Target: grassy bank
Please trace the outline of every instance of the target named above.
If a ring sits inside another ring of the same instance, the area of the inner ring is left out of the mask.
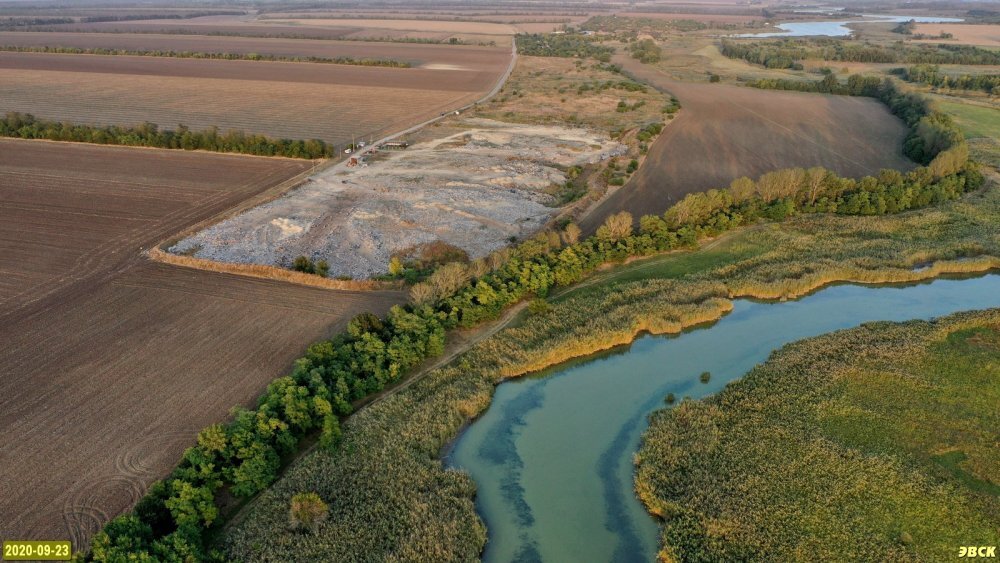
[[[252,503],[242,520],[225,531],[220,544],[231,560],[371,559],[389,561],[476,559],[486,540],[485,530],[473,509],[474,485],[466,475],[444,469],[438,457],[443,447],[457,435],[462,426],[486,408],[498,381],[603,349],[610,342],[628,342],[641,330],[669,332],[714,318],[728,311],[731,297],[739,295],[792,296],[831,281],[858,276],[863,281],[903,281],[932,276],[944,270],[973,270],[999,265],[1000,245],[994,227],[1000,219],[1000,192],[994,189],[934,208],[883,217],[798,216],[782,224],[767,224],[729,234],[726,243],[703,251],[681,252],[634,263],[600,275],[599,281],[554,299],[547,313],[532,315],[518,325],[482,342],[448,366],[432,372],[409,387],[352,416],[345,425],[342,447],[334,451],[317,451],[301,459]],[[330,502],[330,517],[316,534],[306,535],[287,530],[288,504],[292,494],[314,490]],[[703,252],[717,253],[732,248],[731,259],[699,259]],[[651,276],[629,274],[642,269],[651,270]],[[670,279],[656,278],[656,272],[669,272]]]
[[[957,556],[959,545],[995,545],[1000,538],[1000,457],[996,448],[997,402],[1000,397],[1000,310],[959,314],[934,322],[876,323],[791,344],[716,396],[655,413],[638,456],[637,490],[650,511],[664,518],[662,559],[670,561],[765,561],[866,560],[876,553],[879,560],[947,560]]]

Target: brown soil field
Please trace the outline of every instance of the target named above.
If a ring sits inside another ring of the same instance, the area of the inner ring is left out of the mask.
[[[131,34],[55,32],[0,32],[0,45],[24,47],[66,47],[88,49],[168,50],[194,52],[256,54],[296,57],[343,57],[385,59],[408,62],[415,67],[446,64],[471,69],[492,69],[506,64],[509,59],[509,50],[486,47],[346,41],[322,41],[302,39],[258,38],[227,36],[200,36],[169,34]]]
[[[938,39],[918,40],[914,42],[944,43],[953,44],[963,44],[993,47],[1000,47],[1000,25],[951,24],[942,23],[917,24],[914,33],[934,36],[939,35],[943,32],[952,34],[955,38],[946,40]]]
[[[46,118],[92,124],[136,124],[147,120],[172,129],[179,123],[198,129],[213,126],[294,139],[317,138],[338,144],[404,128],[478,99],[494,85],[508,65],[510,52],[498,48],[495,55],[481,55],[464,64],[442,64],[442,68],[411,68],[407,69],[302,63],[183,59],[150,57],[0,53],[0,99],[4,100],[4,110],[31,113]]]
[[[485,22],[457,21],[428,20],[418,19],[411,20],[393,19],[363,19],[347,18],[313,19],[302,19],[275,20],[276,24],[304,25],[322,27],[354,27],[399,30],[495,35],[513,34],[516,30],[508,24]]]
[[[145,20],[121,22],[95,22],[52,25],[38,27],[45,30],[89,32],[161,33],[211,35],[233,35],[255,37],[301,37],[319,39],[338,39],[363,30],[359,27],[326,28],[313,26],[273,25],[258,25],[238,22],[226,23],[200,23],[197,18],[185,20]]]
[[[508,24],[472,21],[464,22],[433,20],[370,19],[350,18],[255,19],[251,16],[208,16],[181,20],[139,20],[123,22],[93,22],[38,26],[35,30],[53,31],[155,33],[210,35],[233,35],[253,37],[276,37],[320,39],[391,39],[410,38],[444,41],[454,36],[471,44],[495,42],[499,45],[509,45],[514,28]]]
[[[650,65],[643,65],[631,58],[619,57],[616,61],[634,76],[674,95],[681,101],[682,110],[651,146],[646,161],[628,183],[605,199],[580,223],[585,232],[594,232],[607,216],[621,210],[629,211],[637,219],[644,214],[659,214],[687,193],[728,186],[733,179],[742,176],[756,177],[768,171],[791,167],[823,166],[844,176],[857,177],[877,172],[881,168],[909,169],[916,165],[902,155],[902,143],[906,133],[906,126],[875,99],[756,89],[723,84],[677,82]]]
[[[269,381],[282,373],[309,343],[332,333],[359,311],[381,312],[403,299],[399,292],[340,292],[148,262],[140,250],[309,168],[300,161],[35,141],[1,140],[0,149],[0,425],[4,432],[0,455],[4,476],[0,486],[0,537],[24,539],[72,539],[78,549],[108,519],[132,506],[152,481],[166,475],[201,427],[224,419],[232,405],[251,403]]]

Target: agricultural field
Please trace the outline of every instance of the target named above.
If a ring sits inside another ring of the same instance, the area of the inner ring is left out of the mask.
[[[823,166],[844,176],[857,177],[874,173],[883,168],[907,170],[915,165],[902,154],[902,144],[907,132],[905,124],[891,114],[885,106],[873,99],[753,89],[725,84],[678,82],[650,65],[644,65],[633,59],[620,56],[615,60],[636,77],[676,96],[681,102],[682,110],[650,148],[646,162],[628,184],[612,194],[580,223],[586,232],[594,232],[609,214],[625,209],[635,216],[658,212],[688,193],[727,186],[733,179],[743,176],[755,177],[768,171],[789,167]]]
[[[655,413],[638,454],[637,490],[650,509],[665,516],[662,558],[685,560],[858,560],[875,550],[887,560],[947,560],[956,556],[959,545],[995,545],[1000,523],[1000,459],[996,447],[996,381],[1000,374],[1000,309],[974,313],[962,313],[931,322],[875,323],[791,344],[714,397]]]
[[[63,47],[85,49],[168,51],[196,53],[221,53],[269,55],[291,57],[315,57],[333,59],[340,57],[349,57],[355,59],[381,59],[408,63],[417,68],[465,70],[472,73],[501,66],[510,59],[507,51],[483,47],[422,44],[408,44],[348,41],[241,37],[237,36],[203,36],[168,34],[88,33],[58,32],[22,32],[0,31],[0,46],[25,47]]]
[[[233,405],[248,404],[311,342],[340,330],[351,316],[362,311],[384,312],[404,297],[398,292],[339,292],[155,263],[143,257],[141,250],[310,169],[304,161],[0,139],[0,341],[0,424],[6,431],[0,461],[6,469],[0,492],[0,536],[7,538],[71,538],[78,549],[112,516],[132,507],[150,483],[171,469],[202,426],[224,419]]]
[[[510,45],[510,36],[518,30],[513,25],[493,22],[459,22],[424,19],[417,20],[338,18],[308,18],[266,19],[249,16],[228,16],[209,16],[179,20],[165,20],[159,19],[103,22],[83,22],[38,26],[36,30],[126,33],[168,33],[210,35],[233,35],[255,37],[276,37],[322,39],[372,40],[448,42],[453,37],[464,43],[477,44]],[[546,32],[554,26],[546,24]]]
[[[305,63],[185,59],[158,57],[75,55],[39,53],[0,53],[0,97],[5,101],[4,110],[31,113],[41,118],[97,125],[132,125],[148,121],[170,129],[182,124],[195,130],[214,126],[289,139],[317,138],[336,145],[403,128],[478,99],[495,85],[509,64],[510,50],[459,46],[439,59],[433,51],[420,44],[413,49],[422,59],[425,68],[391,68]],[[464,49],[472,50],[466,60],[459,53]]]
[[[947,24],[943,23],[929,23],[925,24],[916,24],[914,34],[921,34],[933,37],[939,36],[945,33],[950,34],[954,37],[947,39],[918,39],[914,42],[974,45],[989,47],[1000,47],[1000,25]]]

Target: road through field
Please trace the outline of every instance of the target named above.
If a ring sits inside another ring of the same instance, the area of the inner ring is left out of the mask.
[[[843,176],[856,177],[875,173],[882,168],[909,169],[916,165],[902,155],[902,143],[906,133],[905,124],[893,116],[886,107],[875,99],[756,89],[726,84],[694,83],[673,80],[654,66],[641,64],[633,58],[620,56],[615,60],[636,78],[677,97],[683,107],[651,147],[646,160],[631,180],[600,203],[580,224],[586,233],[593,233],[609,214],[622,210],[630,211],[636,219],[645,214],[659,214],[687,193],[728,186],[731,181],[741,176],[754,177],[779,168],[823,166]]]
[[[381,314],[406,297],[402,292],[361,292],[335,291],[149,262],[141,250],[311,167],[304,161],[35,141],[0,140],[0,367],[0,468],[0,537],[7,539],[71,539],[78,549],[110,518],[133,506],[151,482],[165,476],[202,427],[225,419],[232,405],[251,405],[267,383],[282,374],[307,345],[338,331],[354,315],[367,310]]]

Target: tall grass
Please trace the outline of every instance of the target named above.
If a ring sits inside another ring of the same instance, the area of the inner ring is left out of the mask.
[[[1000,244],[995,225],[1000,224],[1000,192],[996,188],[935,208],[882,217],[799,216],[783,223],[733,233],[735,244],[761,249],[746,256],[671,279],[608,280],[553,302],[548,312],[526,318],[522,324],[486,339],[446,367],[434,371],[406,389],[352,416],[345,425],[342,447],[335,452],[318,451],[303,458],[249,506],[243,519],[223,533],[220,545],[231,559],[244,561],[299,560],[309,557],[333,560],[475,560],[487,539],[474,507],[475,485],[466,475],[443,467],[439,454],[468,421],[486,409],[497,382],[605,348],[609,342],[628,342],[639,330],[670,331],[724,315],[732,295],[759,295],[773,297],[797,295],[824,282],[856,276],[862,281],[912,281],[944,272],[996,267]],[[286,512],[292,494],[312,489],[331,502],[330,518],[316,535],[304,536],[287,531]],[[674,254],[681,261],[701,251]],[[641,261],[622,268],[643,268]]]
[[[845,561],[876,559],[883,561],[941,561],[956,557],[960,545],[994,545],[1000,537],[1000,488],[995,484],[1000,458],[995,448],[997,378],[1000,374],[1000,310],[961,314],[932,322],[878,323],[790,344],[716,396],[655,413],[637,456],[636,490],[650,511],[664,519],[662,561]]]

